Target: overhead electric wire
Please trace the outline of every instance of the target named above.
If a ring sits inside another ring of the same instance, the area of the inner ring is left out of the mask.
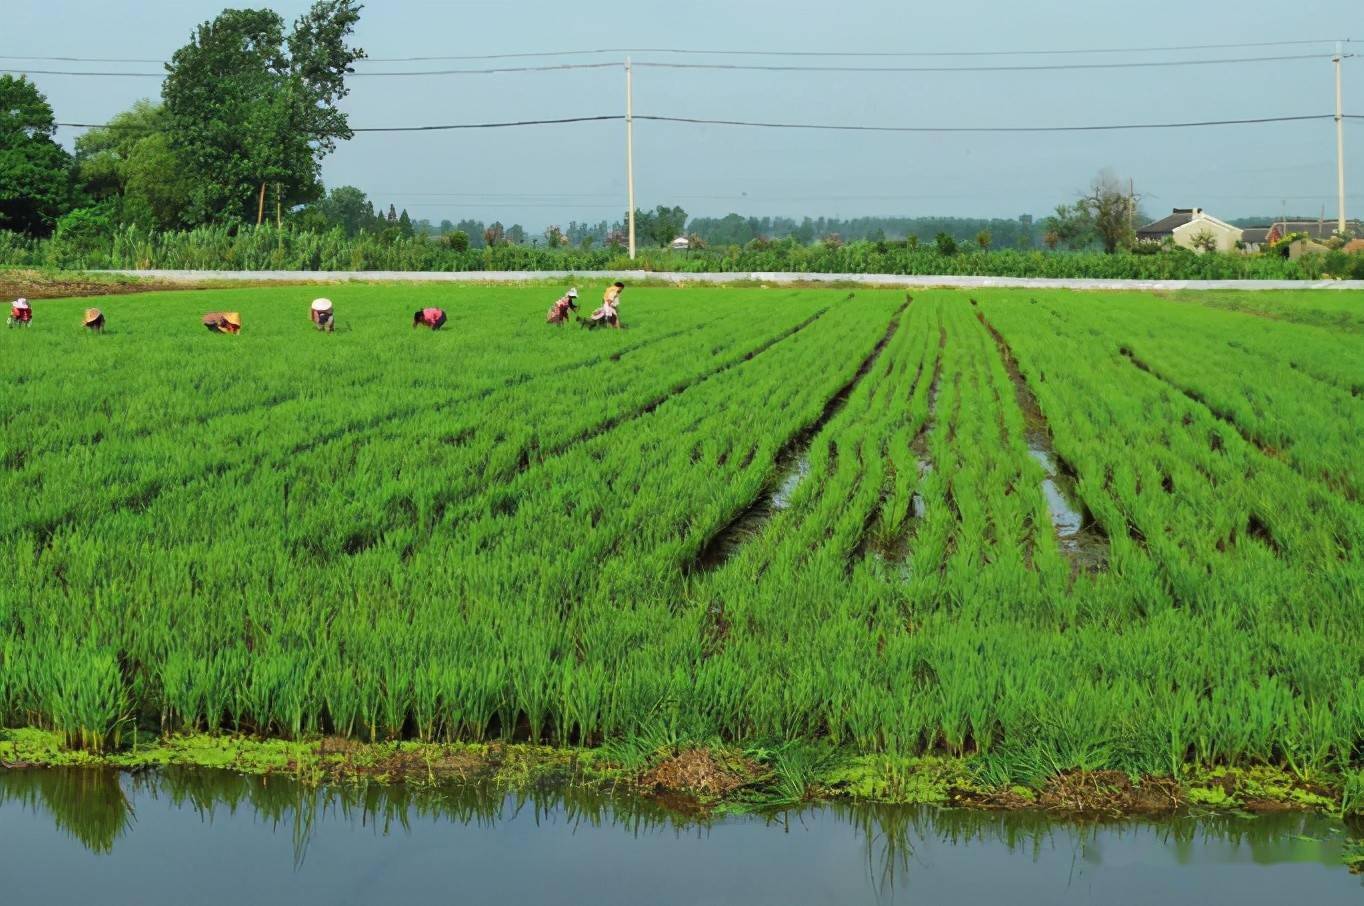
[[[721,49],[661,47],[577,49],[573,50],[466,55],[439,55],[392,57],[366,57],[356,63],[390,63],[519,59],[637,53],[649,53],[675,55],[836,58],[913,58],[958,57],[1045,56],[1175,52],[1326,45],[1353,42],[1348,38],[1317,39],[1173,45],[1160,46],[1045,49],[946,50],[924,51]],[[166,62],[160,59],[63,56],[9,55],[0,54],[0,59],[58,62],[153,64]]]
[[[1329,114],[1157,123],[1041,126],[982,126],[974,127],[952,126],[902,126],[800,123],[716,119],[635,114],[634,119],[638,120],[706,125],[806,130],[910,133],[1028,133],[1105,131],[1194,128],[1233,125],[1245,125],[1334,119],[1334,114]]]
[[[1037,133],[1160,130],[1332,120],[1335,115],[1323,114],[1173,122],[1063,125],[999,126],[916,126],[762,121],[644,114],[635,114],[633,118],[641,121],[771,129],[858,132],[913,133]],[[620,122],[628,118],[622,114],[597,115],[511,121],[351,128],[353,133],[391,133],[494,129],[596,122]],[[106,128],[147,129],[138,123],[122,127],[111,124],[59,122],[56,127],[85,129]],[[1364,119],[1361,115],[1345,115],[1345,119]]]
[[[403,126],[381,127],[355,127],[350,130],[354,133],[379,133],[424,132],[481,129],[498,129],[528,126],[555,125],[589,122],[622,121],[626,118],[623,114],[601,115],[491,122]],[[94,129],[115,128],[137,129],[147,130],[146,126],[139,124],[131,124],[125,125],[61,122],[53,124],[60,128]]]
[[[477,75],[574,70],[619,69],[624,65],[619,62],[598,63],[571,63],[516,67],[497,67],[478,69],[458,69],[415,71],[349,72],[347,78],[372,77],[410,77],[464,75]],[[164,79],[168,73],[136,72],[125,72],[21,69],[3,68],[0,73],[27,75],[49,75],[152,78]]]
[[[1193,67],[1315,60],[1327,59],[1327,55],[1318,53],[1274,56],[1206,59],[1093,63],[1023,64],[972,66],[876,66],[722,63],[695,63],[652,61],[637,61],[632,64],[637,69],[794,72],[892,73],[1041,72],[1054,71],[1141,69]],[[352,78],[388,77],[398,78],[613,69],[621,68],[624,63],[614,62],[569,63],[528,66],[406,71],[359,71],[347,73]],[[153,78],[164,79],[167,73],[61,70],[0,68],[0,74]]]
[[[691,70],[798,72],[891,73],[946,73],[1058,71],[1163,68],[1225,65],[1329,59],[1327,54],[1300,54],[1279,56],[1157,61],[1133,61],[1101,63],[988,65],[984,66],[847,66],[783,64],[711,63],[675,63],[652,61],[637,61],[632,64],[637,69],[645,68]]]

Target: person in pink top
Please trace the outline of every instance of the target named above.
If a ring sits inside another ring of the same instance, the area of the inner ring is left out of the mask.
[[[412,327],[425,326],[434,331],[439,329],[447,322],[446,314],[442,308],[431,307],[414,312]]]

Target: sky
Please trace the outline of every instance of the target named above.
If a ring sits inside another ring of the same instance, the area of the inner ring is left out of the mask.
[[[1060,56],[833,59],[668,55],[639,48],[789,51],[959,52],[1152,47],[1352,38],[1364,45],[1358,0],[1087,1],[917,0],[722,0],[551,2],[547,0],[370,0],[354,38],[374,58],[522,53],[618,48],[604,55],[503,61],[513,63],[622,62],[743,62],[763,64],[945,66],[1215,59],[1313,54],[1313,59],[1161,68],[1011,72],[753,72],[635,68],[634,113],[727,119],[909,126],[1017,126],[1140,123],[1329,114],[1335,109],[1330,45]],[[1077,195],[1104,167],[1133,183],[1151,215],[1197,205],[1222,218],[1293,213],[1335,217],[1335,125],[1322,121],[1152,131],[986,134],[814,132],[636,121],[634,130],[637,206],[680,205],[693,215],[855,216],[868,215],[1007,217],[1043,215]],[[620,121],[496,130],[358,135],[325,160],[324,183],[359,186],[380,205],[395,204],[416,218],[520,222],[532,230],[571,221],[618,220],[626,206],[625,127]],[[626,100],[623,68],[479,75],[353,78],[345,107],[355,128],[621,114]],[[4,0],[0,55],[166,59],[223,6],[223,0]],[[34,75],[61,122],[101,122],[143,97],[158,97],[157,79]],[[1346,123],[1347,210],[1364,211],[1364,120]],[[157,64],[68,63],[7,58],[0,68],[157,72]],[[1364,114],[1363,56],[1344,61],[1345,113]],[[488,67],[488,62],[365,63],[356,69],[371,72]],[[292,22],[311,0],[262,2]],[[59,137],[69,146],[76,132],[64,128]]]

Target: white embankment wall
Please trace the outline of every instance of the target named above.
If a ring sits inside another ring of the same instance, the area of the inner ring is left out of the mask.
[[[775,285],[796,284],[854,284],[872,287],[947,288],[1024,288],[1047,289],[1172,291],[1184,290],[1364,290],[1364,281],[1222,280],[1151,280],[1026,278],[979,276],[914,276],[908,275],[766,272],[700,273],[636,271],[483,271],[454,272],[360,271],[193,271],[171,270],[113,270],[96,272],[138,277],[165,282],[239,281],[304,283],[313,282],[441,282],[458,283],[589,282],[616,281],[681,285],[751,283]]]

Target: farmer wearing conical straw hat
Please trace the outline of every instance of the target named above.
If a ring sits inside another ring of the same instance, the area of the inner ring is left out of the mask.
[[[27,299],[20,297],[11,302],[11,313],[7,322],[9,326],[14,326],[18,325],[27,326],[31,323],[32,311]]]
[[[317,298],[310,305],[310,318],[318,330],[331,333],[335,327],[333,304],[328,298]]]
[[[241,328],[240,314],[236,312],[212,312],[203,316],[202,322],[207,329],[212,332],[235,334],[239,332]]]
[[[576,288],[572,288],[551,306],[547,314],[547,323],[561,325],[567,321],[570,311],[577,311],[577,302],[578,292]]]
[[[105,323],[105,316],[99,308],[89,308],[85,310],[82,324],[85,328],[93,332],[99,333],[104,329]]]

